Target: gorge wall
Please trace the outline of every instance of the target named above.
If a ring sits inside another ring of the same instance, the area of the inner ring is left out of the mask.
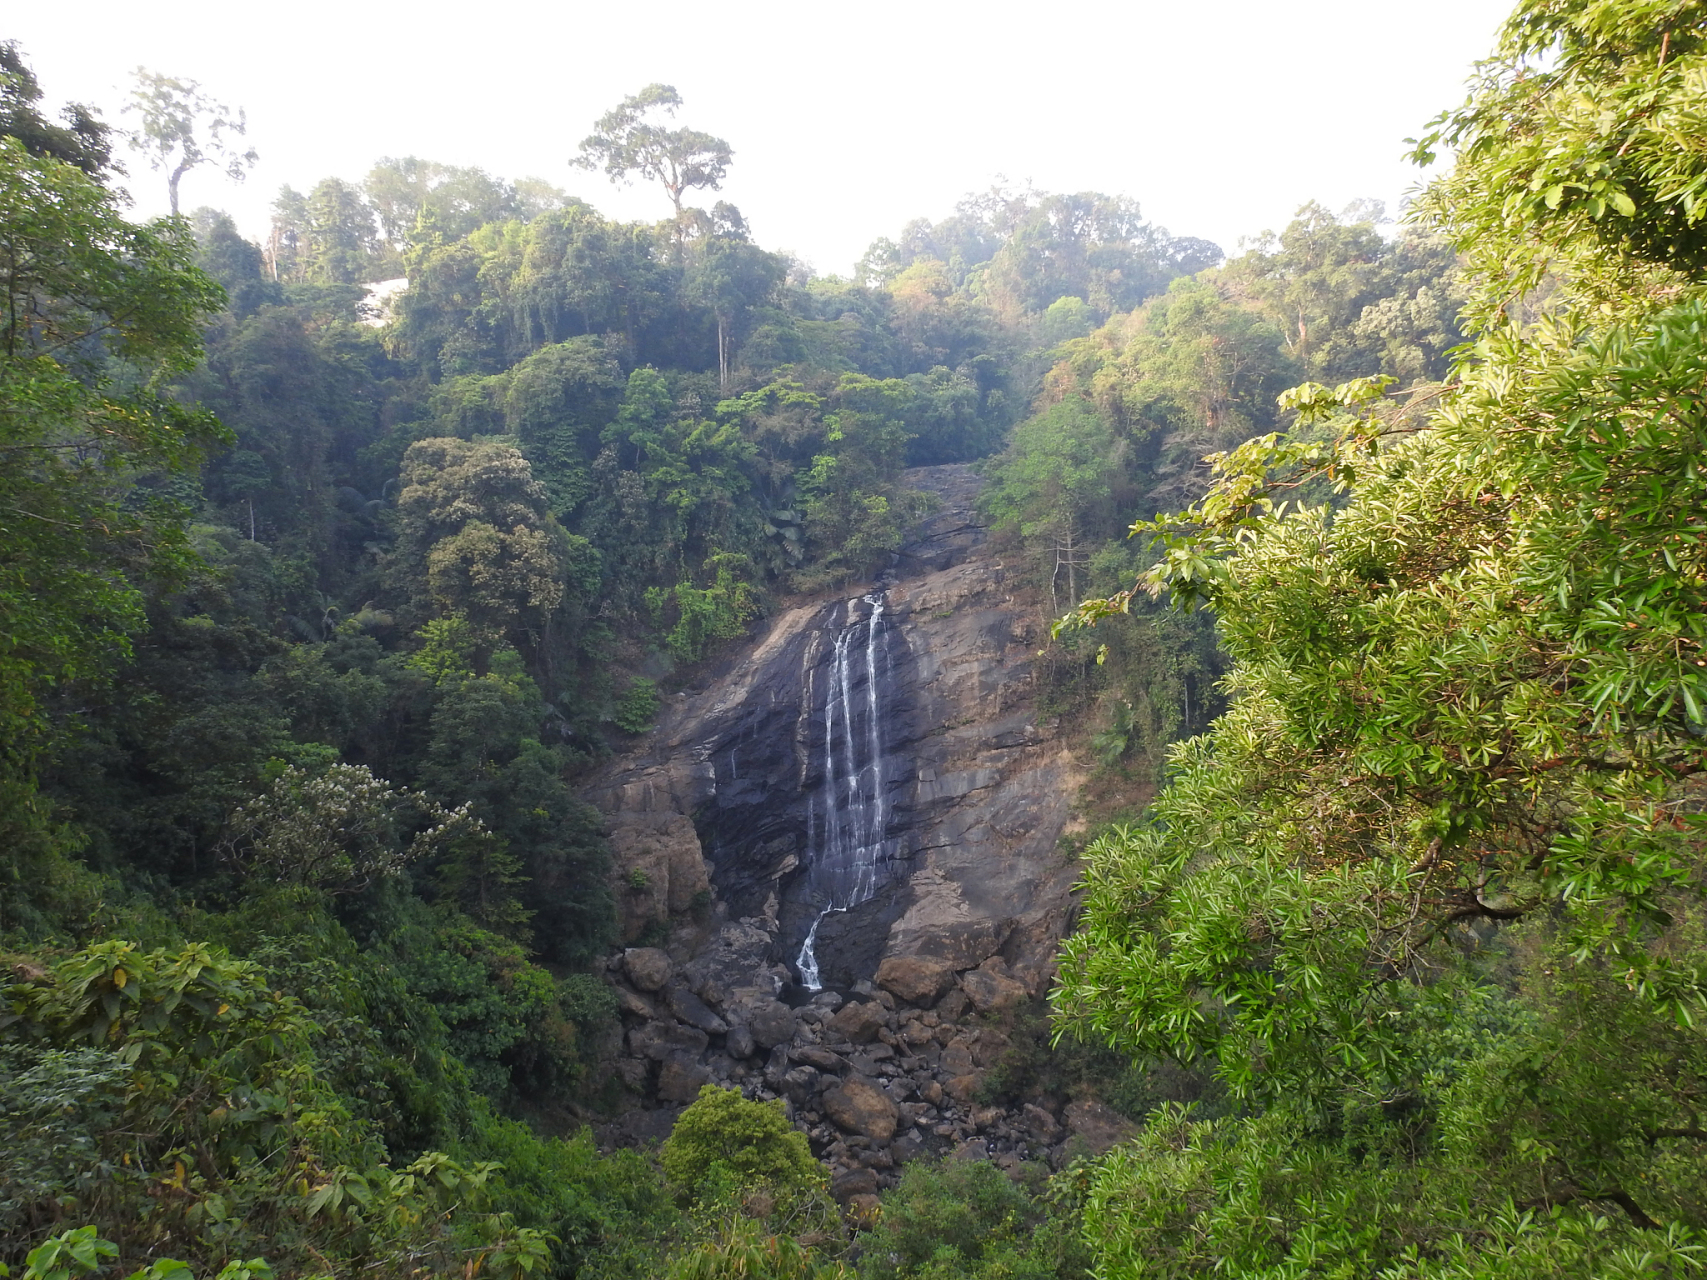
[[[964,971],[997,954],[1031,988],[1041,984],[1068,915],[1074,868],[1058,851],[1080,777],[1055,724],[1038,716],[1031,662],[1047,634],[1035,598],[1016,589],[1000,557],[990,554],[973,508],[978,482],[968,466],[916,468],[912,481],[940,503],[879,581],[775,616],[755,643],[701,690],[676,697],[641,750],[615,760],[593,780],[587,794],[610,821],[629,932],[675,899],[710,889],[730,920],[749,919],[769,936],[779,980],[800,983],[802,948],[812,933],[820,984],[842,990],[873,977],[884,958],[917,957]],[[682,819],[690,820],[708,865],[708,882],[693,868]],[[676,870],[657,871],[659,853],[673,845]]]
[[[939,504],[877,581],[786,610],[699,689],[676,695],[641,748],[613,760],[592,779],[586,794],[608,818],[627,950],[610,963],[628,1025],[619,1069],[638,1095],[666,1105],[689,1101],[706,1080],[741,1086],[756,1096],[783,1096],[819,1151],[850,1168],[847,1145],[971,1140],[977,1068],[990,1065],[1000,1036],[960,1025],[973,1012],[999,1012],[1047,989],[1058,941],[1070,923],[1077,864],[1060,846],[1082,778],[1057,722],[1040,715],[1032,664],[1047,635],[1045,614],[989,545],[973,508],[979,482],[969,467],[951,464],[910,473]],[[835,1096],[863,1091],[878,1120],[875,1139]]]

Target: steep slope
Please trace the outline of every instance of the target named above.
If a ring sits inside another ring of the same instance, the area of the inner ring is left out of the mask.
[[[668,904],[670,889],[645,867],[646,892],[633,868],[663,847],[654,833],[673,829],[677,880],[698,882],[680,818],[691,818],[709,868],[709,886],[729,918],[748,920],[768,934],[779,981],[843,988],[874,978],[884,958],[918,957],[965,971],[998,954],[1031,989],[1040,987],[1067,916],[1073,867],[1056,851],[1079,779],[1056,724],[1037,721],[1032,663],[1044,631],[1037,600],[1013,585],[1000,557],[991,553],[973,508],[978,479],[963,465],[916,469],[909,478],[941,502],[885,575],[841,598],[802,605],[778,615],[748,651],[702,691],[677,698],[643,750],[612,762],[593,782],[588,795],[608,816],[619,855],[631,935]]]
[[[832,1172],[837,1196],[848,1201],[893,1184],[897,1163],[954,1146],[1002,1160],[1053,1157],[1111,1141],[1110,1118],[1100,1110],[978,1107],[984,1074],[1010,1046],[1004,1033],[974,1015],[1004,1012],[1047,988],[1059,939],[1071,920],[1076,863],[1058,848],[1081,780],[1058,723],[1039,718],[1033,664],[1047,622],[1036,595],[1015,586],[973,511],[979,482],[968,466],[950,465],[914,470],[910,482],[937,495],[938,507],[878,581],[783,612],[703,690],[679,695],[643,749],[609,763],[588,789],[609,820],[628,943],[609,965],[624,1011],[625,1038],[615,1066],[641,1104],[604,1133],[614,1143],[665,1135],[678,1107],[710,1081],[785,1101]]]

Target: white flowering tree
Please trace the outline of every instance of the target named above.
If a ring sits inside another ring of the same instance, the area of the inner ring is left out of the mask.
[[[284,769],[267,791],[234,812],[228,831],[227,849],[248,873],[286,883],[312,886],[336,894],[355,893],[425,857],[451,848],[457,841],[488,839],[489,834],[467,804],[448,810],[423,794],[393,787],[364,766],[337,764],[316,773],[294,766]]]

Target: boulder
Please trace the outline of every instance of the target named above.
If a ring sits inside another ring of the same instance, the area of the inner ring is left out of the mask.
[[[954,970],[948,962],[913,956],[889,956],[880,963],[876,976],[877,984],[901,999],[920,1006],[929,1007],[954,984]]]
[[[879,1187],[877,1176],[870,1168],[856,1167],[838,1173],[831,1179],[831,1194],[839,1202],[845,1202],[855,1195],[875,1195]]]
[[[1064,1118],[1069,1131],[1084,1142],[1093,1154],[1100,1155],[1113,1146],[1134,1136],[1137,1131],[1136,1126],[1104,1104],[1095,1100],[1082,1100],[1069,1103],[1065,1109]]]
[[[944,1087],[946,1094],[958,1102],[969,1105],[975,1101],[975,1097],[983,1082],[982,1074],[968,1072],[950,1079]]]
[[[877,1194],[862,1193],[849,1196],[844,1205],[848,1217],[854,1224],[862,1229],[868,1229],[876,1224],[881,1215],[881,1199]]]
[[[630,948],[623,953],[623,968],[631,983],[642,992],[655,992],[661,990],[672,976],[673,966],[668,955],[660,948]]]
[[[709,1042],[708,1034],[698,1029],[673,1023],[653,1022],[632,1029],[627,1035],[629,1052],[636,1056],[661,1061],[673,1054],[686,1054],[695,1056],[704,1051]]]
[[[856,1002],[843,1006],[830,1021],[830,1029],[854,1044],[871,1043],[886,1024],[886,1012],[875,1002]]]
[[[903,1164],[928,1153],[922,1136],[916,1128],[907,1131],[896,1138],[889,1149],[896,1162]]]
[[[855,1077],[827,1089],[822,1093],[821,1104],[825,1114],[846,1132],[864,1135],[876,1141],[886,1142],[893,1137],[897,1129],[899,1114],[895,1103],[874,1083]]]
[[[1039,1141],[1047,1145],[1053,1145],[1061,1136],[1061,1126],[1054,1116],[1042,1107],[1028,1103],[1023,1107],[1022,1114],[1024,1125]]]
[[[970,1003],[965,993],[957,987],[943,995],[937,1003],[936,1010],[941,1016],[942,1022],[956,1022],[964,1014]]]
[[[793,1011],[779,1001],[770,999],[755,1002],[747,1008],[747,1025],[756,1043],[761,1047],[768,1049],[778,1045],[785,1045],[792,1041],[797,1029],[797,1022]]]
[[[996,892],[1006,902],[992,901],[987,893],[1008,876],[992,868],[978,880],[978,904],[969,899],[962,879],[933,865],[913,874],[909,887],[913,890],[909,906],[891,930],[891,954],[917,955],[945,962],[956,969],[969,969],[1001,950],[1015,922],[1002,908],[1016,907],[1037,888],[1036,880],[1026,886],[1011,881]],[[982,790],[998,780],[999,770],[975,769],[921,783],[918,799],[943,798],[939,788]]]
[[[859,1162],[862,1166],[879,1171],[886,1171],[892,1169],[896,1162],[888,1147],[876,1147],[859,1153]]]
[[[980,1067],[988,1067],[996,1064],[1012,1047],[1011,1042],[1006,1035],[994,1028],[987,1027],[980,1030],[971,1037],[971,1051],[976,1065]]]
[[[723,922],[714,934],[698,947],[695,956],[682,968],[689,986],[710,1003],[723,1007],[729,998],[752,994],[773,997],[781,990],[781,982],[769,968],[774,946],[772,935],[745,920]],[[724,1000],[716,999],[714,993],[719,990],[729,994]]]
[[[792,1050],[791,1055],[795,1060],[805,1063],[824,1071],[839,1074],[847,1068],[848,1064],[842,1057],[830,1051],[817,1046],[801,1046]]]
[[[868,1049],[850,1054],[848,1061],[857,1073],[868,1075],[877,1075],[883,1064],[892,1060],[895,1056],[893,1050],[881,1043],[873,1043]]]
[[[972,1048],[969,1042],[957,1039],[944,1049],[939,1060],[939,1068],[952,1076],[970,1073],[976,1064],[973,1055]]]
[[[738,1063],[725,1052],[713,1050],[706,1055],[705,1064],[715,1081],[726,1083],[732,1079]]]
[[[728,1030],[725,1046],[730,1055],[738,1060],[750,1058],[755,1054],[757,1047],[756,1042],[749,1028],[743,1024],[735,1024]]]
[[[665,990],[665,1001],[671,1013],[681,1022],[712,1035],[725,1034],[729,1029],[728,1024],[708,1007],[700,998],[681,985],[672,984]]]
[[[1023,984],[990,968],[982,968],[961,974],[960,986],[975,1009],[981,1013],[999,1013],[1015,1007],[1028,999],[1029,993]]]
[[[641,995],[623,984],[613,984],[613,988],[616,992],[621,1013],[649,1021],[657,1018],[657,1012],[653,1005]]]
[[[816,1070],[807,1066],[796,1066],[783,1075],[782,1090],[790,1101],[803,1108],[812,1105],[817,1097],[820,1077]]]
[[[934,1029],[921,1022],[914,1022],[905,1027],[902,1033],[902,1038],[907,1045],[916,1048],[933,1042],[935,1037]]]
[[[665,1058],[660,1072],[658,1093],[661,1100],[680,1103],[692,1102],[697,1098],[700,1088],[711,1082],[711,1072],[685,1054],[676,1054]]]

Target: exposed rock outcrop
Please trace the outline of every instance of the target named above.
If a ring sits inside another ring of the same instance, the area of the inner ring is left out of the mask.
[[[1038,718],[1032,661],[1045,633],[1038,602],[1015,588],[1000,557],[989,554],[972,505],[978,482],[966,466],[944,466],[912,472],[916,485],[936,493],[941,504],[879,582],[826,602],[804,604],[774,617],[754,645],[702,691],[676,699],[643,749],[613,762],[593,779],[587,793],[611,821],[627,937],[688,904],[706,887],[699,855],[710,865],[710,885],[730,916],[764,930],[795,977],[802,944],[815,922],[823,985],[840,989],[874,977],[885,958],[919,958],[962,972],[999,953],[1027,991],[1040,990],[1069,915],[1074,868],[1056,851],[1080,777],[1055,723]],[[883,832],[875,892],[856,907],[821,918],[810,869],[823,844],[826,747],[834,727],[831,680],[839,634],[867,623],[880,595],[882,615],[873,644],[881,644],[881,757],[871,769],[882,780]]]
[[[1009,1040],[973,1014],[1000,1016],[1046,989],[1058,941],[1070,921],[1076,867],[1057,850],[1080,778],[1057,725],[1039,717],[1031,665],[1045,624],[1036,601],[1015,590],[971,510],[978,481],[965,466],[916,471],[915,482],[939,495],[940,507],[877,584],[778,614],[752,646],[700,691],[676,698],[645,747],[606,766],[589,790],[612,824],[627,939],[665,924],[666,948],[629,948],[609,965],[629,1032],[620,1077],[659,1108],[624,1120],[607,1139],[655,1135],[706,1080],[785,1103],[833,1174],[836,1197],[855,1208],[895,1181],[899,1164],[926,1152],[954,1152],[1017,1169],[1022,1160],[1060,1160],[1070,1141],[1101,1143],[1100,1112],[1064,1126],[1047,1099],[991,1107],[984,1089]],[[825,867],[832,855],[858,864]]]
[[[709,901],[711,888],[709,872],[693,822],[686,814],[662,809],[614,812],[609,834],[622,940],[638,940],[654,923],[666,925],[671,915],[687,912],[698,900]]]

